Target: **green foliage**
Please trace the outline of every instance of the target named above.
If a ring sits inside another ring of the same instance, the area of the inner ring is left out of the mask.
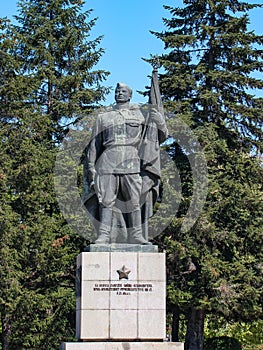
[[[107,77],[107,72],[92,70],[104,51],[98,48],[101,39],[90,40],[90,31],[95,24],[95,20],[88,21],[91,12],[81,13],[83,3],[79,1],[20,1],[18,9],[18,25],[13,25],[7,20],[0,20],[0,80],[0,103],[1,107],[0,120],[0,138],[1,142],[0,155],[0,242],[1,258],[0,277],[1,281],[0,304],[2,343],[3,350],[30,349],[58,349],[60,342],[73,340],[75,327],[75,263],[76,257],[86,244],[85,240],[72,232],[59,210],[54,189],[54,168],[58,145],[64,136],[69,126],[97,105],[107,91],[100,83]]]
[[[189,151],[183,147],[180,137],[176,137],[168,152],[174,160],[182,182],[182,198],[180,206],[172,223],[160,240],[167,253],[168,275],[168,297],[169,309],[175,306],[189,319],[186,341],[186,350],[192,343],[193,349],[203,349],[196,342],[202,343],[202,326],[199,319],[194,325],[193,308],[224,317],[231,322],[236,321],[250,322],[259,318],[262,313],[262,250],[258,249],[262,244],[262,162],[260,157],[262,148],[262,115],[263,99],[254,94],[252,90],[263,89],[262,73],[263,69],[263,38],[248,30],[249,19],[248,12],[252,9],[259,9],[261,5],[244,3],[239,1],[185,1],[182,8],[166,7],[171,16],[163,21],[168,29],[161,33],[152,32],[155,36],[163,41],[166,52],[157,58],[163,71],[160,75],[160,85],[164,101],[169,114],[169,127],[172,135],[180,119],[188,124],[194,132],[201,145],[206,158],[208,170],[208,188],[206,202],[199,218],[188,232],[182,232],[181,227],[193,197],[193,169],[189,161]],[[189,328],[196,330],[190,334]]]
[[[223,337],[236,338],[242,346],[243,349],[250,349],[251,346],[256,349],[260,349],[263,345],[262,324],[262,320],[257,321],[249,323],[239,322],[230,323],[226,321],[223,317],[215,317],[212,315],[207,318],[205,325],[205,337],[208,339],[212,339],[218,337]]]
[[[206,340],[205,345],[205,350],[242,350],[240,343],[234,338],[224,337],[214,337],[216,338],[211,338]]]

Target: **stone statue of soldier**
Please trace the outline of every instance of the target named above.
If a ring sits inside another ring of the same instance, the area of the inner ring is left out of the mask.
[[[139,244],[152,244],[148,241],[147,222],[152,213],[152,208],[157,198],[160,180],[160,170],[159,145],[168,137],[168,133],[163,115],[153,108],[143,108],[137,105],[131,105],[132,89],[123,83],[118,83],[115,92],[116,105],[108,108],[98,114],[92,132],[92,136],[86,150],[84,164],[84,193],[83,200],[97,232],[96,244],[122,243]]]

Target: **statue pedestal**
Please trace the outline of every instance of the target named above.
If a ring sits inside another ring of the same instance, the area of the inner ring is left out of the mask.
[[[157,246],[149,246],[112,244],[107,246],[105,252],[102,245],[91,245],[88,252],[81,253],[77,259],[77,273],[76,292],[77,296],[76,319],[76,336],[80,343],[64,343],[60,346],[62,350],[110,350],[125,349],[135,350],[160,349],[183,350],[183,343],[177,343],[165,342],[166,336],[166,286],[165,253],[158,253]]]
[[[77,297],[77,325],[76,338],[83,340],[162,340],[166,338],[165,299],[166,292],[165,269],[165,253],[108,251],[110,252],[90,252],[79,254],[77,261],[78,276]]]

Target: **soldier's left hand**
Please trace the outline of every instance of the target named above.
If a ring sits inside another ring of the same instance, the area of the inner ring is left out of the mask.
[[[150,120],[154,122],[158,125],[163,124],[164,122],[164,120],[162,114],[155,109],[156,108],[151,108],[150,117],[151,117]]]

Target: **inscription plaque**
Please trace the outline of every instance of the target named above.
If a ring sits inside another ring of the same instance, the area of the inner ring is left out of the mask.
[[[120,283],[116,284],[112,283],[95,283],[93,289],[94,292],[105,292],[105,291],[109,292],[113,292],[117,294],[118,295],[132,295],[130,294],[135,292],[137,293],[140,292],[148,293],[146,292],[153,292],[153,284],[151,283],[146,284],[130,283]]]

